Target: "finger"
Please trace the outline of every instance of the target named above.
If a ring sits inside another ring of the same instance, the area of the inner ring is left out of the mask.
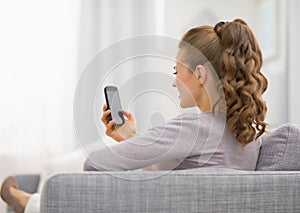
[[[101,119],[104,124],[106,125],[111,119],[109,115],[110,115],[110,111],[108,110],[109,111],[105,111],[103,114]]]
[[[104,111],[101,119],[102,121],[105,125],[110,121],[110,117],[109,116],[111,112],[110,110],[106,110],[108,111]]]
[[[103,106],[103,112],[107,110],[107,105],[105,103]]]
[[[122,110],[123,114],[130,120],[135,120],[133,114],[132,113],[125,110]]]
[[[106,126],[106,129],[105,134],[108,135],[113,131],[115,121],[113,120],[112,120],[108,122]]]
[[[130,117],[132,117],[132,113],[129,112],[125,110],[122,110],[122,112],[125,116],[129,118]]]

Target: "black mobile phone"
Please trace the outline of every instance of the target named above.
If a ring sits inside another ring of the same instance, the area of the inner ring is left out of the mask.
[[[122,110],[121,103],[119,95],[118,88],[114,86],[106,86],[104,89],[105,97],[108,108],[109,109],[111,110],[110,117],[111,120],[115,120],[115,124],[113,125],[119,126],[123,125],[125,122],[124,116]]]

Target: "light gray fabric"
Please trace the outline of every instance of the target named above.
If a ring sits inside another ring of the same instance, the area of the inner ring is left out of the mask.
[[[40,213],[40,195],[39,193],[35,193],[31,195],[27,203],[25,208],[24,213]]]
[[[300,172],[286,172],[249,171],[251,172],[217,168],[203,168],[175,171],[163,173],[163,171],[143,172],[139,171],[113,172],[95,172],[71,174],[60,174],[52,176],[46,183],[42,192],[41,205],[41,212],[50,213],[58,213],[81,212],[87,213],[104,212],[173,212],[284,212],[300,212]]]
[[[262,140],[262,144],[257,164],[256,170],[267,170],[271,171],[273,170],[277,170],[294,171],[292,170],[300,171],[300,131],[299,126],[292,124],[287,123],[279,127],[273,132],[266,136]]]
[[[16,178],[20,189],[29,193],[33,193],[37,192],[38,185],[40,180],[40,175],[38,174],[33,174],[31,175],[17,175]]]
[[[244,148],[226,128],[226,122],[210,113],[201,113],[199,114],[185,114],[178,116],[161,126],[149,129],[145,134],[137,136],[112,146],[93,152],[89,155],[89,159],[85,162],[84,169],[88,171],[95,170],[105,171],[126,170],[138,169],[156,164],[155,170],[169,170],[184,169],[204,167],[226,167],[235,169],[254,170],[256,165],[260,144],[256,141],[251,143]]]

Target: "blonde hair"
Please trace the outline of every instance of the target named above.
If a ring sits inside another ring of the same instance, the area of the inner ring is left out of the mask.
[[[231,22],[220,22],[214,26],[202,26],[191,29],[184,34],[179,45],[179,49],[184,49],[186,43],[194,47],[205,56],[206,60],[205,62],[202,57],[195,56],[192,52],[186,52],[190,69],[193,71],[198,64],[205,64],[208,60],[215,71],[220,80],[221,86],[224,92],[226,104],[226,121],[230,131],[235,133],[236,139],[243,145],[247,144],[261,136],[265,131],[267,125],[264,121],[267,109],[265,101],[262,98],[263,93],[266,91],[268,84],[267,80],[261,72],[262,62],[262,54],[256,39],[253,33],[246,23],[240,19],[236,19]]]

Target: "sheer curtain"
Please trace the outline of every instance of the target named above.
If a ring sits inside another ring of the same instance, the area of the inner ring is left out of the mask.
[[[35,153],[39,152],[58,153],[71,149],[74,145],[72,122],[72,101],[75,84],[78,54],[79,8],[79,1],[69,0],[58,0],[50,1],[30,0],[24,1],[18,0],[16,1],[1,1],[0,6],[1,37],[0,42],[0,53],[1,57],[0,72],[0,95],[1,99],[0,122],[0,154],[19,153]]]
[[[72,104],[77,73],[77,69],[79,30],[80,0],[54,0],[50,1],[38,0],[16,0],[14,1],[0,1],[0,8],[0,94],[0,183],[5,176],[16,173],[38,172],[43,168],[43,164],[55,156],[68,152],[73,149],[75,140],[74,136],[72,114]],[[5,212],[1,208],[0,212]]]

